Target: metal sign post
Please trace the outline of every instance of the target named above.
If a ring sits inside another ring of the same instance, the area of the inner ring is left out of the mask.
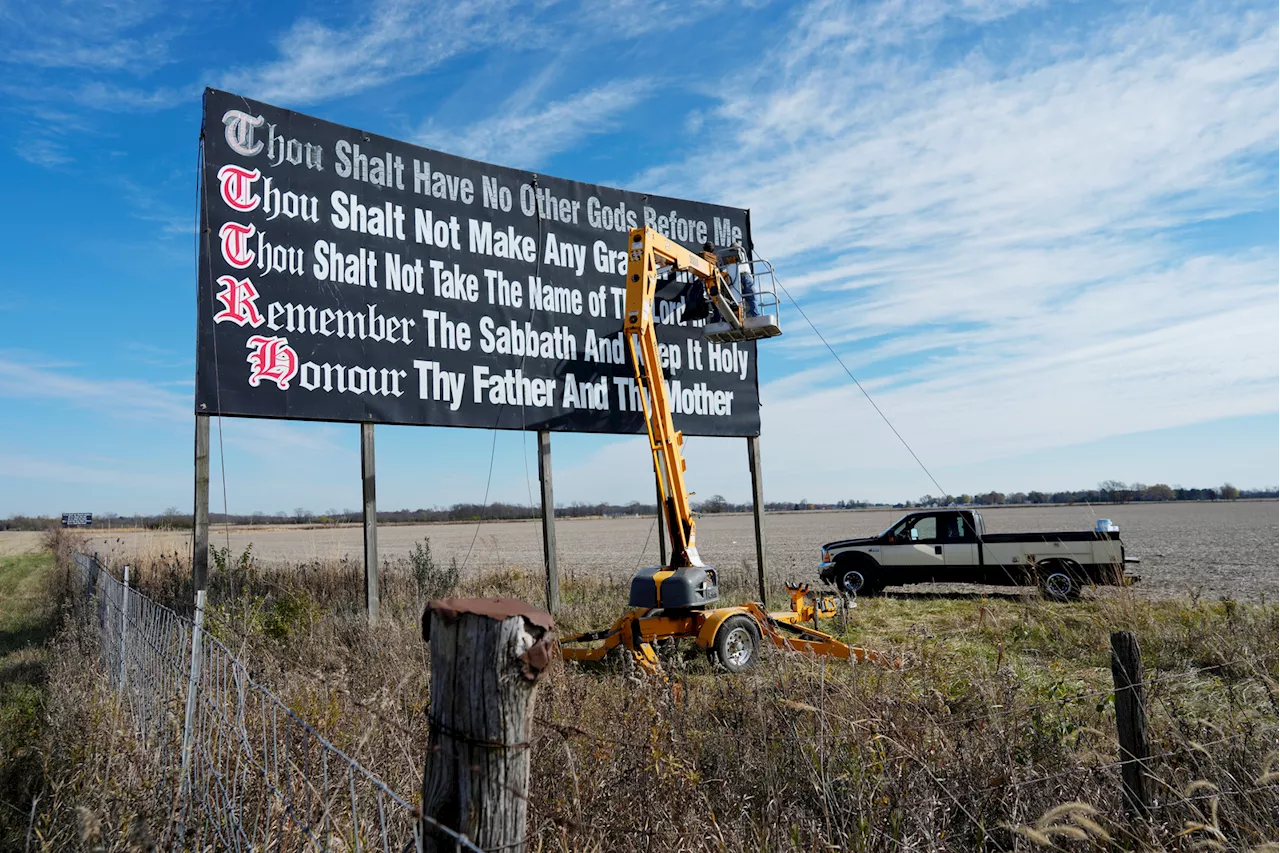
[[[749,464],[752,483],[754,527],[757,559],[760,602],[767,607],[767,596],[768,588],[765,556],[764,519],[765,506],[760,455],[760,436],[751,436],[747,438]]]
[[[548,611],[554,615],[558,611],[560,602],[555,523],[555,510],[552,475],[550,432],[541,429],[538,433],[538,469],[541,488],[541,513],[546,575],[546,590]]]
[[[374,423],[361,423],[360,428],[361,461],[363,493],[364,570],[365,578],[366,610],[368,621],[372,624],[378,621],[380,600],[378,570],[376,489]]]
[[[193,584],[196,591],[207,589],[209,549],[210,416],[197,413],[195,421],[195,468],[192,559]]]

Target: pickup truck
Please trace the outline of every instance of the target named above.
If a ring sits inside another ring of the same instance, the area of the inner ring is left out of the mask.
[[[1002,534],[986,533],[980,512],[952,509],[911,512],[878,536],[834,541],[821,547],[820,579],[846,592],[864,596],[878,594],[884,587],[917,583],[973,583],[993,585],[1038,585],[1045,597],[1061,601],[1077,598],[1085,585],[1125,585],[1139,579],[1124,572],[1125,565],[1139,562],[1127,557],[1117,529],[1108,522],[1093,531]]]

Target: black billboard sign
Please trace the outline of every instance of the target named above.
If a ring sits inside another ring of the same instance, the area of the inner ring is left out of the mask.
[[[62,513],[61,524],[64,527],[87,527],[92,526],[92,513]]]
[[[313,420],[622,433],[644,432],[639,396],[622,331],[627,229],[646,224],[696,251],[705,242],[751,246],[748,211],[617,190],[480,163],[331,123],[220,91],[206,90],[204,106],[196,403],[198,413]],[[714,344],[701,337],[701,321],[687,322],[678,286],[654,310],[676,426],[690,435],[757,436],[760,426],[755,343]]]

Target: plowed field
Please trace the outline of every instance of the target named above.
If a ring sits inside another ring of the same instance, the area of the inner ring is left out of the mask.
[[[991,533],[1093,529],[1096,517],[1109,517],[1120,526],[1128,555],[1142,558],[1140,591],[1156,596],[1198,595],[1273,600],[1277,599],[1279,526],[1276,501],[994,508],[982,512]],[[428,536],[438,559],[455,557],[470,571],[516,566],[537,573],[543,569],[540,524],[530,521],[388,526],[379,529],[379,550],[382,560],[406,556],[415,543]],[[658,563],[657,530],[651,516],[607,519],[559,520],[557,530],[561,573],[596,573],[624,580],[640,565]],[[902,514],[898,510],[784,513],[766,517],[766,555],[771,575],[778,580],[814,580],[819,547],[828,540],[879,533]],[[358,560],[363,543],[359,526],[317,528],[214,528],[210,540],[237,553],[252,543],[255,555],[264,562],[292,562],[346,558]],[[727,573],[755,574],[755,553],[750,514],[706,515],[698,523],[698,547],[705,561]],[[189,550],[189,535],[175,532],[125,532],[110,535],[94,532],[91,546],[106,553],[125,555]],[[0,553],[7,537],[25,535],[0,533]]]

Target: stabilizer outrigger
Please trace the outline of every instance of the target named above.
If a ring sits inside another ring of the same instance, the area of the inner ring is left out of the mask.
[[[874,652],[846,644],[832,636],[805,624],[834,616],[845,603],[829,595],[817,596],[805,585],[788,585],[791,598],[791,610],[768,612],[755,601],[729,608],[668,610],[636,608],[620,617],[609,629],[562,638],[560,644],[563,657],[568,660],[599,661],[619,647],[630,654],[641,669],[652,675],[661,671],[655,644],[666,640],[691,638],[717,662],[732,673],[750,668],[758,658],[762,641],[766,640],[777,648],[898,667],[901,663]]]

